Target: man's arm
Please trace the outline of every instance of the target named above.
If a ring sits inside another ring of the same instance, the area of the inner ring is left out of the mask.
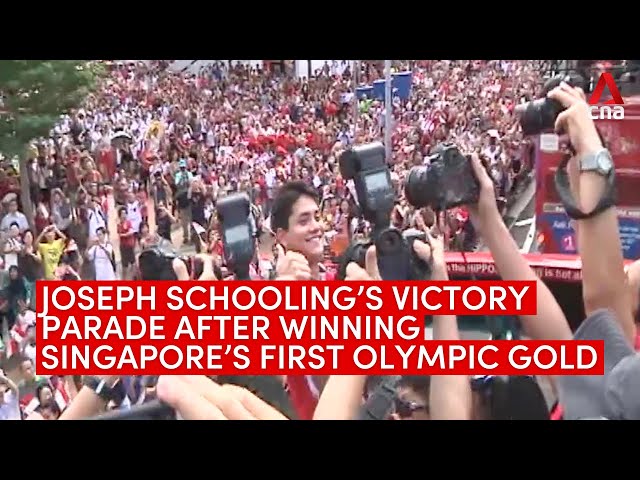
[[[527,334],[534,339],[558,339],[567,340],[572,338],[571,330],[564,314],[550,290],[538,277],[521,254],[516,243],[502,219],[496,205],[493,182],[482,165],[478,157],[474,154],[471,159],[474,171],[481,185],[481,198],[477,205],[468,207],[470,211],[473,224],[481,234],[484,241],[491,251],[496,267],[503,280],[528,280],[537,282],[537,315],[521,315],[520,319]]]
[[[6,383],[9,388],[16,396],[19,394],[19,390],[17,385],[7,376],[6,377],[2,371],[0,371],[0,382],[5,383]]]
[[[583,284],[583,300],[587,316],[600,308],[607,308],[613,310],[625,333],[630,342],[635,342],[636,329],[632,313],[630,293],[627,288],[616,207],[613,206],[593,217],[577,221],[577,244],[582,262]],[[567,109],[559,115],[556,124],[556,130],[562,129],[568,132],[576,155],[572,158],[570,170],[574,172],[570,177],[572,189],[578,192],[576,201],[583,212],[592,212],[606,191],[606,178],[597,172],[587,171],[579,173],[579,160],[600,150],[603,146],[593,121],[590,116],[584,93],[580,90],[564,84],[549,93],[549,97],[561,102]]]
[[[57,227],[58,226],[53,225],[52,228],[58,236],[60,240],[65,241],[67,240],[67,238],[65,234],[60,231]]]
[[[71,404],[62,414],[59,419],[62,420],[74,420],[85,419],[99,414],[105,411],[107,406],[107,401],[99,396],[93,389],[87,386],[83,386]],[[112,388],[118,380],[118,377],[98,377],[105,382],[105,385]]]
[[[126,231],[122,232],[119,232],[119,236],[122,238],[127,238],[133,236],[135,233],[130,223],[128,222],[124,224],[126,225]]]
[[[436,375],[431,377],[430,396],[429,402],[431,418],[435,420],[466,420],[471,419],[472,405],[472,395],[469,377],[465,375]],[[415,242],[415,249],[418,256],[428,262],[431,258],[433,267],[432,276],[433,281],[449,281],[444,254],[444,245],[441,238],[430,238],[431,247],[419,242]],[[456,341],[460,339],[456,315],[434,315],[433,322],[433,340],[449,340]]]

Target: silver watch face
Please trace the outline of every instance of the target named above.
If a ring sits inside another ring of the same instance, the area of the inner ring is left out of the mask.
[[[600,171],[606,174],[608,174],[613,167],[613,162],[610,153],[606,150],[602,150],[597,156],[597,166]]]

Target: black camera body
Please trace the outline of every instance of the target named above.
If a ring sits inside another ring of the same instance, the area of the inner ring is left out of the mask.
[[[553,131],[557,117],[565,109],[564,106],[555,100],[546,97],[547,93],[558,86],[563,81],[571,86],[584,88],[585,84],[584,79],[579,75],[574,73],[569,75],[559,75],[552,78],[545,83],[543,97],[521,105],[516,107],[516,111],[520,116],[519,120],[524,135],[527,136],[537,135],[546,131]]]
[[[407,176],[405,182],[405,195],[408,202],[416,208],[430,207],[436,211],[448,209],[467,204],[474,204],[478,202],[480,188],[469,157],[462,154],[454,144],[440,144],[434,154],[430,156],[428,165],[413,167]]]
[[[343,154],[339,161],[341,174],[346,179],[353,179],[361,212],[364,218],[373,224],[373,241],[355,243],[349,246],[343,255],[338,274],[339,279],[345,279],[347,265],[352,261],[365,268],[366,253],[371,244],[376,246],[378,269],[383,280],[421,280],[428,279],[431,271],[429,266],[416,255],[413,249],[413,242],[421,237],[413,232],[404,233],[390,225],[391,213],[394,207],[395,195],[389,169],[385,159],[384,147],[380,142],[355,147]],[[423,233],[421,239],[425,240]]]
[[[380,235],[375,241],[379,270],[388,272],[384,280],[425,280],[430,278],[432,270],[430,264],[418,257],[414,249],[414,243],[417,239],[423,242],[427,242],[426,234],[416,229],[411,229],[403,231],[394,228],[386,231],[384,235]]]
[[[198,258],[191,256],[178,256],[173,247],[169,242],[163,240],[159,244],[148,247],[143,250],[138,257],[138,267],[140,280],[152,281],[163,280],[170,280],[174,281],[179,279],[174,269],[174,260],[178,259],[184,263],[190,278],[198,278],[202,275],[204,268],[203,262]],[[218,267],[214,267],[214,272],[218,278],[222,278],[222,273]]]
[[[219,200],[216,207],[217,213],[222,225],[222,235],[225,259],[227,265],[234,273],[237,280],[249,280],[249,269],[255,255],[255,242],[250,215],[251,204],[248,196],[244,193],[237,193]]]
[[[170,242],[160,238],[159,243],[146,248],[138,255],[138,269],[141,280],[178,280],[173,268],[173,261],[178,257]]]
[[[385,160],[385,149],[383,143],[378,142],[370,144],[356,146],[342,154],[339,160],[340,172],[345,180],[353,180],[360,209],[363,217],[377,227],[387,222],[394,205],[395,198],[393,186],[388,166]]]

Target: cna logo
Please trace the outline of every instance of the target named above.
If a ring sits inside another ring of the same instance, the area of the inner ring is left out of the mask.
[[[602,73],[588,102],[590,106],[590,114],[592,119],[597,120],[619,120],[624,119],[624,114],[623,101],[612,74],[608,72]],[[607,86],[612,98],[608,100],[601,105],[598,105],[604,91]]]

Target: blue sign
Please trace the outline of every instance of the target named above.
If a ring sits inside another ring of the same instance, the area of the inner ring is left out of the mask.
[[[411,93],[412,81],[412,72],[401,72],[392,74],[392,97],[398,97],[403,100],[408,100]],[[384,100],[385,96],[385,87],[386,81],[383,79],[379,80],[376,80],[373,85],[373,93],[374,97],[380,100]]]
[[[571,225],[569,217],[564,213],[544,213],[541,220],[549,225],[552,232],[554,245],[558,248],[558,253],[571,254],[577,254],[577,247],[575,233]],[[640,258],[640,218],[623,216],[619,216],[619,229],[624,258],[630,260],[635,260]]]
[[[411,93],[412,83],[412,72],[402,72],[393,74],[393,80],[394,96],[398,96],[403,100],[408,100]]]
[[[373,90],[374,96],[376,99],[384,101],[385,97],[385,84],[386,84],[385,80],[376,80],[373,85]]]
[[[365,87],[360,87],[356,89],[356,95],[359,101],[360,100],[361,100],[366,97],[366,98],[370,99],[374,98],[374,87],[372,86],[363,86]]]
[[[558,253],[569,254],[576,254],[577,252],[575,232],[570,222],[570,218],[564,213],[543,213],[543,220],[548,226],[549,224],[553,237],[553,243],[558,249]]]
[[[640,258],[640,218],[624,217],[620,216],[618,217],[619,223],[619,227],[621,242],[623,250],[624,258],[631,260],[635,260]]]

